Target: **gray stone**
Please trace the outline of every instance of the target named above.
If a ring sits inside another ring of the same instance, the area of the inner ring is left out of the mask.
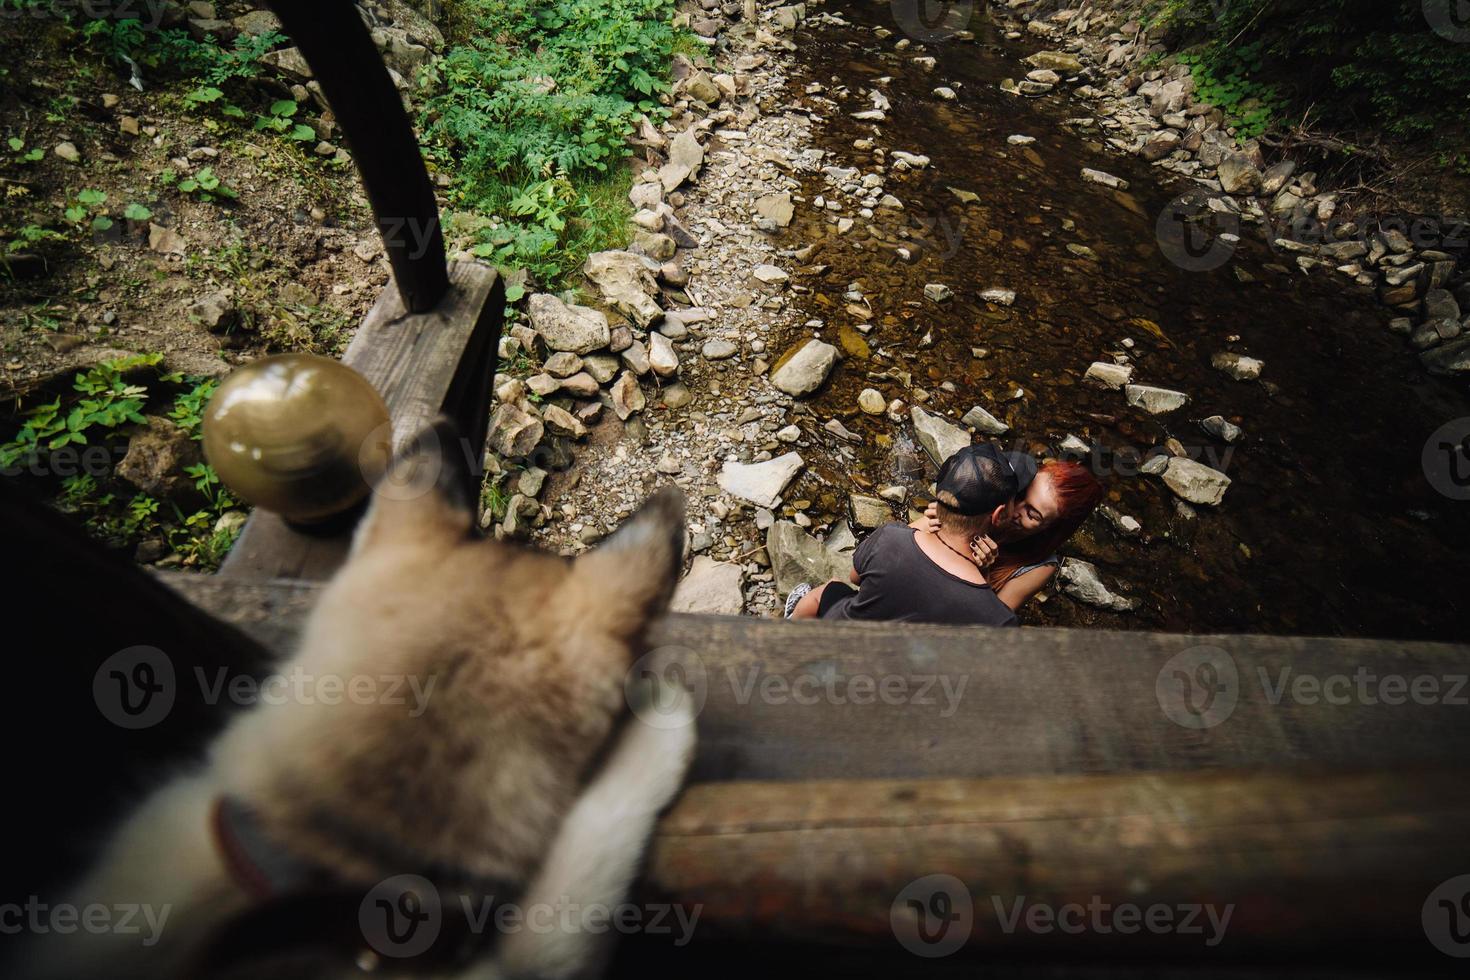
[[[930,413],[917,406],[913,406],[909,412],[917,440],[936,464],[941,464],[958,450],[971,444],[971,436],[968,432],[936,415]]]
[[[961,419],[962,423],[986,435],[1001,435],[1009,431],[1009,426],[995,417],[982,407],[977,405],[971,408]]]
[[[1185,457],[1174,457],[1169,459],[1163,477],[1165,484],[1180,497],[1192,504],[1219,505],[1231,480],[1217,470]]]
[[[771,383],[780,390],[794,397],[804,396],[816,390],[826,380],[837,360],[837,350],[834,346],[813,338],[806,341],[777,368],[770,376]]]
[[[689,572],[677,586],[670,604],[671,611],[675,612],[710,615],[739,615],[744,609],[743,587],[745,574],[741,565],[727,562],[718,562],[704,555],[696,555]]]
[[[1112,189],[1125,190],[1129,188],[1129,182],[1108,173],[1090,168],[1082,168],[1081,175],[1085,181],[1098,184]]]
[[[616,310],[632,319],[638,326],[646,328],[664,314],[652,297],[657,290],[657,285],[652,273],[639,256],[623,251],[605,251],[591,254],[584,265],[584,275],[597,286],[605,301]]]
[[[1109,611],[1126,612],[1136,609],[1138,605],[1137,600],[1122,596],[1110,590],[1102,581],[1095,566],[1091,563],[1071,558],[1065,558],[1058,572],[1058,580],[1061,591],[1080,602]]]
[[[1421,362],[1430,373],[1441,376],[1456,376],[1470,374],[1470,335],[1463,334],[1460,338],[1441,345],[1420,355]]]
[[[202,298],[189,306],[187,314],[191,321],[203,326],[212,333],[223,333],[228,331],[238,323],[239,315],[234,303],[232,293],[228,290],[221,290]]]
[[[488,444],[494,451],[507,458],[519,458],[529,455],[540,441],[544,433],[544,426],[541,420],[521,410],[513,404],[503,404],[497,407],[489,422]]]
[[[1215,353],[1211,359],[1211,363],[1214,368],[1223,372],[1238,381],[1253,380],[1259,377],[1264,365],[1262,361],[1234,352],[1227,352]]]
[[[146,425],[129,438],[126,454],[116,467],[116,475],[143,493],[160,498],[176,498],[188,496],[195,482],[183,470],[202,461],[200,445],[184,430],[171,421],[157,416],[147,416]]]
[[[610,341],[610,328],[606,314],[596,309],[564,303],[553,294],[533,294],[528,301],[528,312],[531,325],[550,350],[586,354],[607,347]]]
[[[1182,408],[1190,399],[1185,393],[1153,386],[1129,384],[1124,389],[1126,401],[1129,405],[1143,409],[1151,414],[1162,414]]]
[[[646,399],[636,376],[630,371],[624,371],[619,377],[610,391],[614,411],[620,420],[626,421],[630,416],[646,408]]]
[[[771,571],[778,590],[783,596],[797,585],[804,582],[816,585],[835,579],[847,582],[852,568],[851,551],[827,547],[792,522],[782,520],[773,522],[767,531],[766,550],[771,563]]]
[[[1262,174],[1247,154],[1237,151],[1226,156],[1220,163],[1217,169],[1217,174],[1223,190],[1229,195],[1252,195],[1260,192],[1262,185]]]
[[[926,298],[934,302],[943,302],[948,300],[953,297],[953,292],[947,285],[936,283],[929,283],[924,286],[924,294]]]
[[[1085,379],[1095,381],[1109,388],[1118,389],[1130,383],[1134,369],[1132,365],[1121,365],[1110,362],[1103,362],[1099,361],[1091,364],[1084,376]]]
[[[882,415],[886,409],[886,402],[882,394],[875,389],[867,388],[862,391],[857,399],[860,410],[869,415]]]
[[[606,385],[617,375],[619,362],[617,358],[609,355],[592,355],[583,359],[583,368],[600,385]]]
[[[854,494],[849,497],[850,511],[853,523],[860,528],[876,528],[892,520],[892,514],[887,501],[871,496]]]
[[[760,217],[768,220],[783,228],[789,226],[794,216],[794,206],[789,192],[781,192],[763,195],[755,201],[755,210]]]
[[[699,143],[692,125],[675,137],[670,146],[669,161],[657,171],[665,193],[671,192],[697,173],[703,163],[705,150]]]
[[[701,350],[702,356],[708,360],[719,360],[728,359],[738,353],[739,349],[735,343],[721,338],[714,338],[705,342]]]
[[[543,365],[544,372],[558,378],[566,378],[580,371],[583,365],[582,358],[568,351],[559,351],[547,358]]]
[[[1200,424],[1202,429],[1208,434],[1229,443],[1235,443],[1243,434],[1243,430],[1220,415],[1215,415],[1201,420]]]
[[[627,348],[620,355],[625,366],[639,376],[647,374],[651,369],[647,347],[641,340],[633,340]]]
[[[730,461],[724,464],[718,476],[718,482],[721,488],[732,495],[764,507],[773,508],[777,505],[783,492],[804,466],[801,456],[795,452],[789,452],[783,455],[764,462],[748,464]]]
[[[789,280],[789,275],[779,267],[771,264],[759,264],[752,271],[752,276],[761,282],[768,284],[781,284]]]
[[[671,377],[679,373],[680,365],[678,357],[669,338],[660,333],[654,332],[649,335],[649,366],[656,375],[663,378]]]

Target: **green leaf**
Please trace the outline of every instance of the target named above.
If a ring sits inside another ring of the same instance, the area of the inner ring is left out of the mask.
[[[18,152],[24,148],[24,142],[18,138],[12,137],[8,139],[8,144],[13,151]]]
[[[111,218],[104,215],[100,215],[95,217],[92,223],[93,230],[98,232],[105,231],[111,228],[114,224]]]
[[[290,136],[293,140],[302,141],[308,141],[316,139],[316,133],[311,127],[304,124],[296,124],[291,131]]]
[[[107,199],[106,193],[95,189],[85,189],[77,194],[76,198],[79,203],[89,206],[99,205],[105,203]]]
[[[124,217],[129,220],[138,221],[142,221],[150,219],[153,215],[150,209],[145,206],[135,202],[127,205],[124,211]]]
[[[293,100],[279,100],[271,104],[270,111],[271,115],[281,117],[289,117],[294,116],[299,107],[297,102]]]

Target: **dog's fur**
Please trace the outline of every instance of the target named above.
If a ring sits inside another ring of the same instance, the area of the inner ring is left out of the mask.
[[[422,868],[400,866],[352,843],[359,836],[392,843],[389,852],[521,887],[520,905],[566,900],[617,905],[631,881],[657,814],[678,791],[693,750],[694,724],[651,726],[628,714],[624,683],[650,619],[666,607],[679,573],[684,535],[684,497],[673,487],[661,491],[602,545],[573,561],[477,537],[453,427],[440,421],[399,456],[356,533],[349,561],[320,596],[291,664],[314,676],[411,676],[435,683],[418,718],[402,704],[262,704],[236,718],[212,748],[206,767],[157,791],[120,829],[96,871],[75,891],[75,903],[144,903],[172,908],[160,942],[146,951],[134,937],[44,936],[30,970],[36,977],[188,976],[221,927],[257,909],[224,864],[210,825],[213,806],[223,795],[248,803],[269,839],[326,870],[360,896],[382,879]],[[589,935],[510,932],[466,975],[570,977],[594,970],[600,953]],[[402,492],[417,481],[432,484],[425,492]]]

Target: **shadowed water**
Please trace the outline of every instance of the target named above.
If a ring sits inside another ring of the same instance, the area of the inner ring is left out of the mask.
[[[1090,462],[1105,480],[1109,505],[1143,523],[1143,538],[1126,539],[1095,517],[1063,552],[1096,562],[1105,581],[1142,603],[1131,615],[1103,612],[1056,595],[1025,610],[1026,623],[1170,630],[1464,639],[1470,566],[1470,505],[1443,497],[1427,481],[1421,457],[1431,432],[1470,413],[1462,386],[1426,375],[1368,292],[1333,274],[1304,275],[1249,225],[1232,259],[1209,271],[1185,271],[1160,253],[1157,218],[1192,182],[1102,148],[1102,136],[1062,124],[1093,112],[1064,89],[1034,101],[1000,92],[999,80],[1026,74],[1020,59],[1041,45],[1003,41],[977,11],[969,26],[979,38],[898,52],[870,30],[879,23],[901,36],[887,4],[840,4],[830,8],[855,24],[804,29],[790,95],[822,115],[816,136],[834,164],[874,170],[873,154],[853,149],[854,138],[873,137],[878,147],[929,155],[928,168],[888,177],[884,186],[905,204],[843,234],[811,207],[801,208],[784,245],[816,244],[797,301],[848,356],[812,402],[819,418],[839,417],[864,438],[855,470],[834,456],[808,460],[823,480],[855,493],[906,480],[917,488],[926,462],[902,425],[857,411],[857,395],[866,386],[911,402],[898,373],[932,394],[926,408],[960,414],[978,404],[1011,426],[1002,441],[1053,454],[1069,432],[1097,447]],[[1156,477],[1136,475],[1139,456],[1171,439],[1233,480],[1222,505],[1182,517],[1171,491]],[[1158,417],[1126,405],[1122,392],[1082,383],[1088,364],[1126,350],[1136,367],[1133,381],[1185,391],[1192,399],[1184,409]],[[1237,382],[1210,366],[1211,355],[1231,348],[1266,362],[1261,382]],[[881,75],[892,107],[877,131],[847,114],[872,107],[864,91]],[[1232,447],[1203,433],[1197,420],[1219,414],[1239,424],[1247,435]],[[1127,193],[1083,182],[1084,166],[1129,180]],[[979,294],[991,286],[1016,290],[1013,307],[986,304]],[[924,283],[946,283],[955,295],[943,304],[924,299]],[[801,93],[812,80],[825,85],[838,110]],[[805,180],[807,199],[831,190],[819,176]],[[844,297],[859,282],[872,315]],[[933,72],[913,64],[921,53],[939,59]],[[940,84],[958,89],[949,103],[931,93]],[[1036,137],[1030,146],[1008,146],[1010,133]],[[1096,261],[1068,252],[1068,242],[1093,250]],[[911,262],[894,257],[898,244],[912,250]],[[968,205],[951,188],[976,195]]]

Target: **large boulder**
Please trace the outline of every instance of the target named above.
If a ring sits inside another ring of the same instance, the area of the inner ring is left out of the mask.
[[[803,581],[817,586],[835,578],[847,583],[852,567],[852,549],[840,547],[835,534],[827,546],[790,521],[776,521],[767,529],[766,550],[771,563],[771,570],[778,590],[783,596]]]
[[[837,348],[814,338],[806,341],[783,361],[770,376],[771,383],[780,390],[795,397],[800,397],[815,391],[826,380],[837,360]]]
[[[592,308],[565,303],[554,295],[542,293],[531,296],[528,302],[528,312],[532,328],[540,335],[550,350],[575,354],[589,354],[607,347],[610,342],[611,330],[606,314]]]
[[[743,584],[745,572],[740,564],[719,562],[703,555],[695,557],[688,575],[678,584],[670,605],[671,611],[689,613],[715,615],[740,615],[744,606]]]
[[[765,462],[749,464],[728,461],[724,464],[718,477],[719,486],[732,495],[751,502],[761,507],[774,508],[779,502],[780,496],[804,466],[803,458],[797,452],[790,452]]]
[[[913,406],[910,413],[917,440],[936,464],[941,464],[958,450],[971,444],[971,436],[966,430],[924,410],[917,406]]]
[[[642,327],[647,327],[663,315],[662,310],[652,297],[657,292],[657,285],[652,272],[638,255],[623,251],[605,251],[591,254],[584,265],[584,274],[599,290],[607,303]]]

